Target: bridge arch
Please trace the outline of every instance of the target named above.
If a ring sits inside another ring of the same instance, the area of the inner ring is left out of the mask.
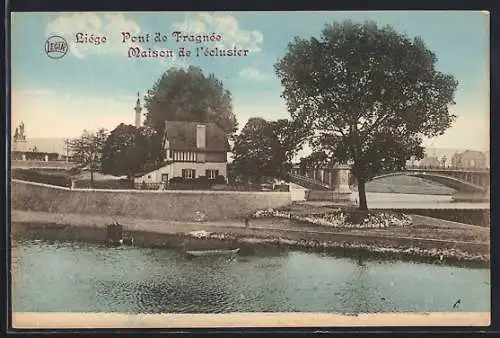
[[[486,192],[487,188],[474,184],[459,178],[431,172],[425,172],[421,171],[417,172],[405,171],[407,172],[398,172],[379,175],[368,180],[368,182],[388,177],[401,176],[409,176],[418,177],[430,181],[438,183],[462,192]]]

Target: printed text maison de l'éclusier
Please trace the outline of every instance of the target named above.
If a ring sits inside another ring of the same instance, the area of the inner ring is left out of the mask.
[[[148,43],[164,43],[168,41],[172,41],[176,43],[187,43],[202,44],[200,43],[214,44],[222,41],[222,35],[217,33],[203,34],[185,34],[179,31],[175,31],[168,35],[157,32],[153,34],[146,33],[146,34],[135,35],[128,32],[121,32],[121,40],[122,44],[131,43],[135,45],[128,48],[127,54],[129,58],[164,58],[177,56],[186,57],[194,56],[198,57],[203,56],[248,56],[250,50],[236,47],[230,48],[196,46],[193,51],[183,45],[176,51],[169,49],[162,49],[144,48],[139,44]],[[108,37],[85,33],[76,33],[76,43],[102,45],[108,42]]]

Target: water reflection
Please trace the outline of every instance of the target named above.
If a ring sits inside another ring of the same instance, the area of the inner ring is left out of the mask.
[[[15,242],[12,258],[13,266],[13,306],[15,311],[113,311],[136,312],[197,312],[280,311],[345,312],[349,313],[389,311],[489,311],[489,270],[393,261],[368,260],[365,256],[341,257],[323,254],[276,250],[271,254],[264,249],[252,255],[232,257],[206,257],[190,259],[181,251],[137,248],[107,248],[103,246],[81,243],[43,242]],[[452,305],[460,297],[461,305],[453,310]]]

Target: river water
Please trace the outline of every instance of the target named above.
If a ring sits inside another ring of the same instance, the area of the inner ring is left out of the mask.
[[[252,312],[281,311],[357,313],[361,312],[440,311],[490,311],[490,273],[488,269],[467,268],[390,260],[368,260],[357,257],[348,258],[318,253],[264,249],[247,256],[187,258],[182,251],[131,247],[109,248],[96,244],[73,242],[15,241],[12,250],[12,311],[54,312],[102,312],[162,313],[166,312],[191,313]],[[462,300],[457,308],[451,307],[458,299]]]
[[[490,209],[490,202],[454,202],[451,195],[429,195],[423,194],[381,193],[367,192],[366,194],[368,204],[370,208],[390,209],[392,208],[409,209]],[[358,200],[358,192],[351,193],[351,200]]]

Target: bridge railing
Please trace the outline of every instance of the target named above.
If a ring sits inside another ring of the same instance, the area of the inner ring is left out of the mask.
[[[320,187],[324,189],[328,189],[329,185],[325,182],[318,180],[305,176],[293,173],[289,173],[288,175],[291,180],[293,181],[294,179],[298,181],[301,181],[310,185]]]
[[[470,167],[471,166],[466,167],[462,166],[439,165],[427,165],[415,164],[411,164],[406,166],[406,170],[416,169],[437,170],[447,170],[454,171],[452,170],[461,171],[474,171],[489,172],[490,168],[476,166]]]

